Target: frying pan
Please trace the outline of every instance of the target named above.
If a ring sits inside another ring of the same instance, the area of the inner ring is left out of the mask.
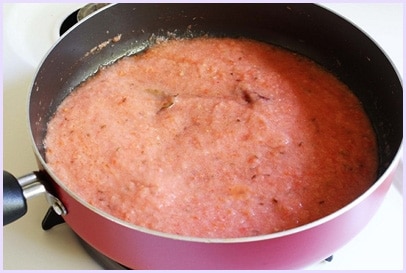
[[[21,186],[33,185],[46,188],[49,201],[72,229],[86,242],[105,255],[129,268],[140,269],[292,269],[305,267],[327,257],[354,237],[368,222],[379,207],[391,183],[392,177],[399,158],[399,151],[402,140],[402,88],[398,75],[384,53],[364,34],[345,20],[318,6],[309,4],[117,4],[108,7],[83,21],[61,38],[46,56],[38,70],[32,85],[28,112],[32,142],[40,170],[18,180],[8,174],[3,175],[4,183],[4,222],[8,223],[23,215],[26,208]],[[181,36],[191,37],[207,34],[214,36],[245,37],[278,45],[309,57],[333,73],[351,88],[361,101],[373,125],[378,139],[379,159],[378,180],[364,194],[337,212],[309,224],[289,230],[272,234],[236,239],[219,239],[191,238],[162,233],[131,225],[113,217],[89,205],[68,189],[49,169],[44,159],[43,139],[46,133],[46,125],[60,103],[76,86],[103,65],[109,64],[124,56],[145,50],[154,35],[167,35],[168,32]],[[121,35],[119,40],[113,38]]]

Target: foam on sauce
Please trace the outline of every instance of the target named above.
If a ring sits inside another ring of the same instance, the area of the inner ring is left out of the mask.
[[[345,85],[310,60],[279,48],[250,40],[221,38],[197,38],[186,40],[171,40],[155,45],[142,54],[126,57],[103,69],[80,85],[63,102],[49,123],[46,140],[46,159],[50,167],[66,186],[92,205],[116,217],[134,224],[169,233],[199,237],[222,238],[241,237],[272,233],[302,225],[323,217],[343,207],[368,189],[376,179],[377,151],[375,135],[359,101]]]

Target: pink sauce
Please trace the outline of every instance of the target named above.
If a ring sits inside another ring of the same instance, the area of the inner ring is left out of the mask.
[[[346,86],[311,61],[287,51],[268,45],[248,40],[203,38],[188,40],[171,40],[154,46],[143,54],[125,58],[108,67],[104,68],[77,88],[61,105],[49,125],[46,140],[46,157],[48,164],[65,185],[92,205],[122,220],[159,231],[190,236],[218,238],[243,237],[276,232],[305,224],[327,215],[341,208],[356,198],[372,185],[376,177],[377,161],[377,150],[374,132],[359,102]]]

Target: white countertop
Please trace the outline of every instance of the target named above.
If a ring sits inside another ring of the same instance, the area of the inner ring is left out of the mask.
[[[3,102],[4,106],[3,135],[3,167],[17,176],[21,176],[37,169],[28,134],[26,116],[29,87],[38,64],[57,38],[57,31],[62,19],[83,5],[78,3],[62,4],[3,4]],[[43,196],[28,200],[28,213],[21,219],[3,228],[3,269],[102,269],[99,265],[89,257],[78,242],[76,237],[66,224],[59,225],[48,231],[43,231],[40,224],[48,206]],[[386,270],[403,268],[403,199],[402,195],[403,169],[401,164],[396,173],[395,179],[379,211],[365,229],[352,241],[334,254],[334,260],[330,263],[324,262],[307,268],[318,270],[370,269]],[[371,36],[383,49],[391,59],[401,75],[403,75],[403,4],[364,3],[360,4],[348,3],[350,4],[321,4],[353,22]],[[25,16],[27,10],[41,10],[45,8],[53,10],[40,17],[35,15]],[[42,31],[41,27],[46,25],[49,30],[49,24],[53,24],[50,31]],[[24,36],[28,32],[35,32],[35,38]]]

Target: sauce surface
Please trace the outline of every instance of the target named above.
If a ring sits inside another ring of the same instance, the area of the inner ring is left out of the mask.
[[[375,134],[359,101],[345,85],[313,62],[301,56],[270,45],[244,39],[197,38],[188,40],[170,40],[155,45],[142,54],[124,58],[101,70],[78,87],[63,101],[49,125],[45,142],[47,163],[66,186],[92,205],[122,220],[158,231],[196,237],[219,238],[243,237],[271,233],[306,224],[336,211],[355,199],[370,187],[376,178],[377,154]]]

